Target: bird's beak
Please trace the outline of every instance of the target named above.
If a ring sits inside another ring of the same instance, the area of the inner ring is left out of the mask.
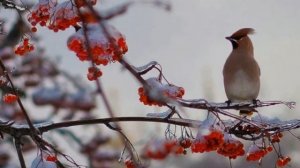
[[[230,37],[226,37],[224,38],[230,41],[234,40]]]
[[[236,43],[239,41],[231,37],[224,37],[231,42]]]

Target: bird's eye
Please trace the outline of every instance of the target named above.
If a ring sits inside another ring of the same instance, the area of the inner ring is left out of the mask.
[[[232,44],[233,49],[239,48],[238,47],[238,40],[234,39],[230,40],[230,41]]]

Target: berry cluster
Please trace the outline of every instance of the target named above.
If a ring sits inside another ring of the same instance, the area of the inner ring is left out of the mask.
[[[239,156],[243,156],[245,153],[244,148],[243,150],[244,145],[239,141],[230,136],[231,135],[226,134],[226,136],[224,136],[224,143],[217,149],[217,153],[230,158],[231,159],[235,159]]]
[[[57,157],[53,155],[49,155],[46,157],[46,161],[55,162],[57,161]]]
[[[8,93],[9,94],[5,94],[3,97],[3,102],[10,104],[14,103],[18,98],[16,95]]]
[[[164,93],[167,97],[175,99],[176,98],[182,98],[182,96],[183,96],[185,92],[184,88],[175,86],[176,85],[169,84],[164,86],[165,90]]]
[[[31,12],[28,16],[28,20],[31,24],[33,26],[31,31],[36,32],[37,30],[36,25],[38,24],[41,26],[47,26],[49,29],[55,31],[53,32],[57,32],[60,30],[64,30],[68,28],[77,24],[80,20],[80,18],[78,14],[78,8],[74,6],[74,2],[69,1],[65,1],[61,3],[57,3],[57,0],[39,0],[39,2],[33,6]],[[79,7],[80,7],[84,6],[85,2],[82,0],[76,0],[77,3]],[[95,5],[97,1],[95,0],[91,0],[87,2],[92,5]]]
[[[102,76],[102,73],[99,68],[95,67],[90,67],[88,68],[88,72],[87,76],[88,80],[93,81],[91,80],[95,80],[101,76]]]
[[[179,141],[180,146],[184,148],[184,149],[189,148],[191,147],[192,143],[191,139],[187,138],[181,138],[177,141]]]
[[[256,145],[251,145],[248,150],[247,157],[246,156],[247,161],[258,161],[262,158],[267,154],[273,150],[274,149],[270,146],[266,147],[267,148],[263,147],[259,147]]]
[[[139,100],[146,105],[155,105],[160,106],[164,105],[161,103],[164,102],[164,98],[174,99],[178,98],[182,98],[185,92],[183,88],[170,84],[162,84],[158,79],[154,78],[149,78],[151,79],[146,80],[149,85],[152,88],[148,89],[151,91],[147,91],[144,87],[140,87],[138,90],[138,93],[140,97]],[[151,92],[153,93],[148,93]]]
[[[135,166],[132,160],[131,159],[127,159],[127,161],[126,159],[124,163],[126,167],[127,168],[135,168]]]
[[[281,156],[283,157],[279,157],[276,163],[277,166],[282,167],[286,166],[288,163],[289,162],[291,161],[291,158],[286,156],[286,157]]]
[[[51,15],[52,10],[57,4],[57,0],[39,0],[39,2],[32,7],[31,11],[28,16],[28,20],[33,27],[32,30],[34,32],[37,30],[35,26],[38,24],[40,24],[40,26],[46,26],[46,25],[50,18],[50,13]]]
[[[145,104],[143,105],[148,105],[152,106],[152,105],[156,106],[154,105],[158,106],[162,106],[162,104],[158,102],[150,100],[150,99],[147,95],[145,89],[143,87],[139,87],[141,88],[138,88],[138,93],[140,97],[139,100],[143,103]]]
[[[109,62],[118,61],[122,55],[126,53],[128,49],[125,40],[124,36],[113,27],[106,24],[107,31],[108,29],[111,36],[111,40],[107,39],[106,35],[101,27],[97,24],[89,24],[87,27],[88,40],[89,40],[91,54],[89,57],[86,43],[87,43],[82,29],[79,30],[68,39],[68,47],[70,50],[75,52],[77,56],[81,61],[90,60],[92,59],[94,63],[98,65],[102,64],[103,65],[107,65]],[[117,48],[113,48],[115,44]]]
[[[48,27],[49,29],[55,31],[53,32],[58,32],[59,30],[63,30],[62,31],[68,28],[77,24],[80,20],[77,10],[70,1],[66,1],[64,2],[59,4],[53,9],[53,13],[51,16],[50,21]]]
[[[277,133],[271,136],[271,142],[274,143],[276,142],[279,143],[281,138],[283,137],[283,134],[280,132]]]
[[[168,154],[172,153],[177,154],[182,154],[184,153],[184,149],[176,139],[171,139],[173,140],[167,140],[164,142],[165,150],[165,152],[166,150]]]
[[[148,143],[145,148],[144,155],[145,157],[153,159],[160,160],[164,159],[170,154],[184,154],[185,152],[184,148],[180,145],[178,141],[174,139],[175,140],[154,140]]]
[[[15,54],[22,56],[28,53],[29,52],[30,52],[34,50],[34,48],[33,44],[30,43],[28,38],[25,38],[23,41],[23,43],[19,44],[17,48],[15,50]]]
[[[223,145],[224,141],[223,133],[221,131],[211,128],[208,133],[204,135],[200,133],[198,133],[197,137],[193,142],[191,146],[191,148],[192,152],[196,153],[200,153],[214,151],[216,150]]]

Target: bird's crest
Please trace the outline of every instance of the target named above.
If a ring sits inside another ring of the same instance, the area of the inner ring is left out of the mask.
[[[249,34],[254,34],[255,32],[256,31],[252,28],[243,28],[239,30],[232,34],[230,37],[237,40],[241,39],[243,37],[247,36]]]

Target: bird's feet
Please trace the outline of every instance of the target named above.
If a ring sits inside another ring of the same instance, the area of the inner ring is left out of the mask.
[[[254,105],[256,106],[262,102],[258,99],[254,99],[252,100]]]
[[[231,106],[229,105],[233,102],[230,100],[228,100],[224,102],[228,105],[226,106]]]

